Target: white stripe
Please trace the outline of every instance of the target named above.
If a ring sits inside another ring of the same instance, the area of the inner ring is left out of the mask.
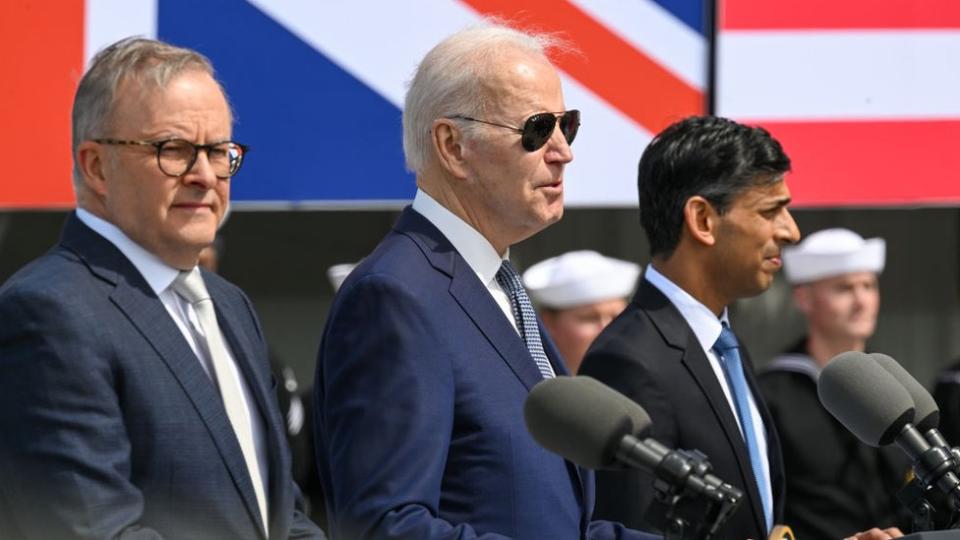
[[[774,119],[857,119],[954,118],[960,115],[960,31],[905,31],[742,31],[722,33],[718,41],[718,114],[735,118]]]
[[[332,2],[318,3],[251,0],[251,3],[398,107],[402,108],[407,83],[419,61],[438,42],[458,30],[481,21],[480,16],[457,2],[431,0],[416,11],[401,2]],[[640,154],[652,135],[571,78],[561,73],[567,108],[580,108],[583,115],[581,132],[573,147],[576,158],[567,171],[565,182],[565,200],[569,206],[632,206],[636,204],[635,170]],[[358,31],[358,21],[362,21],[362,31]]]
[[[620,37],[655,60],[688,84],[698,89],[705,89],[707,72],[707,46],[705,38],[676,18],[669,12],[651,0],[570,0],[576,5]]]
[[[405,2],[387,2],[368,0],[325,2],[285,2],[266,0],[249,0],[252,4],[311,46],[325,54],[329,59],[397,106],[402,107],[407,85],[418,63],[433,46],[457,30],[480,21],[480,17],[473,11],[458,2],[446,0],[422,0],[417,3],[417,9],[413,9]]]
[[[88,64],[91,58],[101,49],[123,38],[131,36],[140,36],[150,38],[157,38],[157,0],[87,0],[85,7],[85,29],[84,66]]]
[[[573,162],[567,166],[564,183],[566,205],[583,207],[600,206],[636,207],[637,203],[636,173],[640,155],[652,137],[650,133],[572,78],[561,73],[566,108],[571,109],[580,109],[582,114],[582,125],[572,148],[575,158]]]

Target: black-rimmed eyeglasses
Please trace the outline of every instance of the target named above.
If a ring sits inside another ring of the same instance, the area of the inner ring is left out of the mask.
[[[156,149],[157,161],[159,168],[165,175],[173,177],[180,177],[188,173],[196,162],[200,150],[205,151],[212,170],[218,179],[227,179],[233,176],[238,171],[249,148],[245,145],[231,141],[224,141],[201,145],[182,139],[175,138],[158,141],[122,140],[106,138],[100,138],[93,141],[101,144],[131,146],[151,146]]]
[[[526,119],[521,128],[478,119],[462,115],[453,115],[446,118],[476,122],[512,130],[520,134],[522,147],[529,152],[533,152],[544,146],[551,136],[558,122],[561,130],[568,144],[572,144],[577,134],[580,124],[580,111],[575,109],[562,112],[547,112],[535,114]]]

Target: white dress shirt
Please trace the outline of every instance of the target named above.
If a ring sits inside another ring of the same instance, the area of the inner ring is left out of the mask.
[[[496,275],[503,261],[509,259],[509,249],[502,257],[482,234],[442,205],[425,192],[418,189],[412,205],[413,210],[421,214],[442,233],[464,259],[490,293],[504,314],[519,334],[519,328],[515,319],[509,297],[496,280]]]
[[[133,264],[160,300],[194,353],[208,377],[215,381],[211,360],[196,340],[193,332],[203,335],[197,314],[191,304],[174,292],[171,286],[181,271],[168,265],[131,239],[115,225],[79,207],[76,211],[78,219],[111,243]],[[224,343],[231,361],[230,366],[240,383],[242,398],[251,418],[252,430],[257,457],[261,472],[265,493],[269,493],[268,463],[263,421],[250,389],[231,349],[225,338]]]
[[[647,265],[644,275],[645,279],[664,294],[678,310],[694,333],[703,350],[727,400],[731,412],[738,421],[737,425],[743,435],[738,412],[719,358],[713,351],[713,347],[720,335],[723,323],[730,324],[726,307],[719,318],[708,308],[655,269],[653,265]],[[773,500],[769,466],[766,430],[758,409],[755,398],[751,392],[747,397],[758,444],[763,455],[762,466],[766,482],[768,500]]]

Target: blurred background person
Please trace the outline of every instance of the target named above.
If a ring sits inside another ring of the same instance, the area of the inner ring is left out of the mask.
[[[862,443],[821,405],[817,391],[819,373],[836,355],[848,351],[865,351],[867,342],[875,330],[880,301],[878,278],[885,264],[885,241],[880,238],[864,239],[849,229],[832,228],[811,234],[800,245],[784,248],[784,274],[793,288],[793,301],[807,322],[807,335],[785,353],[775,358],[759,376],[759,384],[780,435],[787,491],[785,521],[802,540],[837,539],[877,525],[885,527],[907,523],[907,516],[898,515],[900,504],[895,497],[910,463],[897,447],[874,448]]]
[[[624,310],[629,296],[635,288],[640,272],[640,266],[634,263],[604,256],[592,249],[568,252],[545,260],[531,266],[523,275],[523,281],[531,297],[539,309],[544,326],[559,350],[571,374],[576,374],[588,347],[606,325]]]
[[[356,267],[357,263],[339,263],[329,267],[327,271],[327,276],[334,293],[337,292],[344,281],[350,273]]]

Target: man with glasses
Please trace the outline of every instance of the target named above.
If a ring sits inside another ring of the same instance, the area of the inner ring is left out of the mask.
[[[509,258],[510,246],[557,222],[563,212],[564,168],[574,158],[570,148],[579,127],[578,111],[566,111],[559,76],[545,55],[551,41],[500,26],[484,26],[456,33],[432,49],[419,65],[407,95],[403,117],[405,154],[408,166],[417,175],[418,194],[380,245],[350,273],[334,300],[320,347],[315,388],[315,425],[318,465],[327,499],[330,530],[335,538],[397,539],[540,538],[648,538],[611,522],[592,522],[593,474],[540,447],[526,431],[522,407],[530,389],[542,379],[567,374],[557,351],[541,327]]]
[[[124,39],[99,53],[80,82],[73,108],[74,185],[78,209],[68,217],[59,245],[23,269],[0,288],[0,526],[2,538],[227,538],[240,539],[323,538],[324,534],[301,514],[299,493],[290,476],[290,457],[271,385],[266,343],[248,298],[232,284],[197,268],[199,253],[212,242],[228,203],[230,182],[242,163],[247,147],[231,140],[232,114],[208,60],[196,52],[145,39]]]

